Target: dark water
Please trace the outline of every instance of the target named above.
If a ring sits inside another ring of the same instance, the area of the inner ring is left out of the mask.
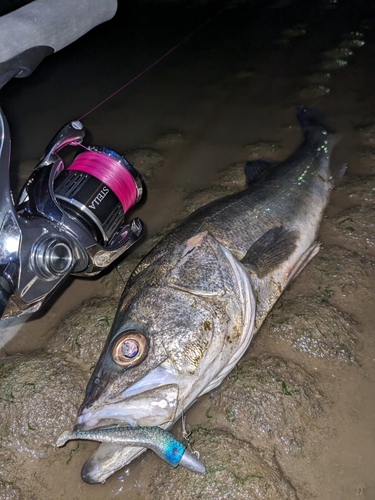
[[[138,170],[144,174],[148,190],[146,202],[133,211],[148,224],[148,236],[152,236],[186,212],[186,199],[197,190],[210,187],[218,173],[229,166],[256,156],[286,157],[300,141],[300,134],[293,116],[295,107],[303,103],[323,109],[344,138],[335,153],[333,162],[336,169],[348,162],[348,176],[375,174],[373,159],[375,140],[371,134],[360,136],[358,130],[375,122],[374,2],[317,0],[308,2],[121,2],[116,17],[60,52],[46,59],[30,78],[10,82],[0,92],[0,102],[9,122],[12,138],[11,179],[13,190],[17,192],[53,135],[67,121],[78,118],[144,70],[181,41],[181,45],[157,65],[83,120],[89,132],[89,143],[107,146],[131,158]],[[364,416],[352,440],[352,422],[347,415],[337,415],[341,438],[331,441],[338,454],[331,450],[317,460],[317,469],[311,476],[311,490],[322,494],[308,498],[375,498],[373,436],[369,415],[375,412],[374,404],[368,398],[363,406]],[[92,281],[76,280],[36,319],[26,323],[5,347],[10,354],[44,347],[44,338],[65,316],[85,298],[101,295],[101,279]],[[53,498],[78,498],[76,488],[80,487],[79,498],[119,498],[127,491],[131,498],[152,498],[143,493],[142,476],[134,475],[128,480],[119,475],[105,486],[91,487],[79,483],[79,476],[69,477],[63,462],[56,462],[55,479],[63,491]],[[344,375],[340,411],[355,392],[365,399],[369,386]],[[368,331],[374,319],[370,311],[364,313],[358,296],[351,304]],[[352,462],[351,448],[356,448],[361,447],[362,472],[350,478]],[[333,196],[332,217],[347,206],[345,193]],[[373,354],[364,354],[369,383],[374,378]],[[327,228],[321,239],[327,245],[339,244]],[[51,490],[40,488],[40,498],[50,498]],[[369,219],[367,240],[375,240]],[[369,244],[368,255],[374,255],[374,248]]]

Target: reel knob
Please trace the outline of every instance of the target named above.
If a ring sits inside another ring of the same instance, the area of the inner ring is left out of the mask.
[[[32,264],[34,271],[40,278],[48,280],[55,279],[67,273],[73,267],[73,254],[72,250],[65,240],[54,238],[44,239],[36,243],[33,250]]]

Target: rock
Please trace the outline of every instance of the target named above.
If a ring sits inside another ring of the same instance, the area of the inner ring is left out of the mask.
[[[276,160],[274,161],[280,161],[284,159],[283,154],[283,149],[281,145],[277,142],[265,141],[257,141],[259,142],[248,144],[246,147],[250,160],[257,160],[260,158],[271,158]]]
[[[370,175],[368,176],[353,176],[345,178],[345,182],[335,189],[335,194],[346,197],[344,203],[349,204],[352,206],[359,205],[375,206],[375,175]]]
[[[80,306],[61,322],[54,335],[47,344],[47,348],[49,352],[61,352],[68,353],[82,363],[89,372],[96,364],[106,339],[115,314],[118,303],[118,299],[114,298],[95,298],[88,301],[83,302]]]
[[[23,492],[21,498],[31,498],[29,481],[40,465],[40,461],[46,459],[55,452],[55,441],[62,432],[72,426],[85,389],[87,377],[78,365],[70,362],[62,355],[40,352],[27,355],[11,356],[1,359],[0,384],[0,397],[1,401],[0,418],[0,433],[1,437],[0,458],[1,465],[0,482],[2,489],[6,492],[12,490],[13,498],[17,498],[17,487]]]
[[[375,255],[375,232],[374,209],[368,204],[363,206],[357,205],[341,212],[336,216],[331,217],[325,221],[325,226],[324,231],[328,231],[335,240],[336,244],[348,249],[353,250],[362,255],[368,254]]]
[[[322,403],[324,399],[315,379],[300,366],[291,362],[287,362],[279,357],[264,355],[259,357],[253,357],[240,362],[220,387],[211,396],[212,405],[208,413],[214,420],[216,425],[229,429],[239,439],[245,437],[271,460],[277,450],[279,456],[293,453],[300,454],[307,437],[314,429],[312,424],[323,412]]]
[[[249,500],[287,500],[298,499],[295,491],[275,463],[273,469],[262,459],[259,453],[248,441],[238,439],[228,431],[221,429],[210,430],[203,427],[192,431],[191,439],[194,448],[204,451],[204,463],[206,467],[205,475],[195,474],[181,467],[175,469],[163,464],[152,475],[146,498],[152,498],[156,500],[192,500],[204,499]]]
[[[153,177],[156,171],[161,168],[164,163],[164,158],[162,152],[156,149],[150,148],[145,148],[141,149],[138,149],[125,152],[125,156],[129,161],[141,174],[144,179],[148,180]]]
[[[330,59],[346,58],[353,55],[353,51],[348,47],[339,45],[341,46],[335,47],[337,48],[327,50],[323,53],[323,57]]]
[[[244,171],[244,168],[246,161],[243,161],[229,166],[222,170],[215,181],[210,187],[190,193],[189,196],[184,199],[184,216],[189,214],[206,204],[225,196],[238,192],[246,187],[246,179]]]
[[[332,77],[331,73],[327,72],[317,72],[308,76],[306,79],[310,84],[314,84],[321,85],[326,84],[330,81]]]
[[[20,490],[11,483],[13,482],[7,483],[9,482],[0,482],[0,496],[1,500],[22,500],[25,498],[22,494]]]
[[[304,269],[303,274],[293,284],[293,296],[303,293],[307,295],[315,296],[315,300],[321,303],[329,303],[342,310],[348,312],[358,313],[358,304],[354,303],[358,293],[371,295],[375,276],[375,259],[371,259],[362,257],[358,254],[337,246],[331,246],[326,248],[322,248],[311,263]],[[308,288],[305,286],[308,282]],[[282,304],[283,298],[280,299]]]
[[[331,88],[323,85],[309,85],[301,89],[299,95],[302,100],[305,99],[313,99],[324,96],[330,93],[331,92]]]
[[[278,302],[265,321],[263,335],[265,330],[269,332],[268,334],[275,339],[277,345],[282,341],[292,348],[313,358],[325,358],[352,363],[356,360],[357,324],[352,317],[327,302],[324,296],[318,295],[307,297],[298,294],[295,298],[285,295]]]
[[[357,134],[362,143],[365,145],[373,147],[375,146],[375,123],[369,123],[365,125],[358,125],[356,128]]]
[[[363,174],[375,174],[375,147],[368,147],[364,146],[357,149],[359,150],[353,152],[353,159],[356,163],[358,170]]]
[[[179,131],[175,130],[166,131],[159,136],[157,140],[153,143],[153,147],[157,149],[167,150],[176,146],[180,146],[186,142],[186,138],[185,138],[183,133]]]
[[[331,59],[333,58],[326,58],[328,59],[323,59],[321,66],[323,71],[333,71],[347,66],[348,62],[346,59],[340,58]]]

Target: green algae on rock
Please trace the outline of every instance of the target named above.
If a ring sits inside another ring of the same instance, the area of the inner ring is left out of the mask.
[[[323,247],[315,258],[313,263],[305,268],[303,279],[294,281],[293,290],[293,294],[295,295],[309,292],[317,301],[322,303],[327,302],[340,310],[353,315],[356,318],[358,314],[358,307],[353,301],[356,297],[356,295],[365,292],[369,297],[372,292],[372,284],[375,277],[375,259],[361,256],[357,253],[338,246]],[[307,291],[306,289],[306,283],[310,283]]]
[[[312,429],[312,422],[316,421],[323,413],[324,396],[318,387],[317,380],[300,366],[292,362],[288,362],[278,357],[265,355],[256,358],[252,357],[240,362],[220,388],[211,395],[211,407],[210,414],[214,416],[215,425],[229,429],[239,439],[245,436],[253,445],[264,453],[270,458],[274,456],[276,450],[281,454],[300,453]]]
[[[157,500],[161,500],[167,498],[171,500],[186,499],[204,499],[249,500],[297,500],[297,495],[293,487],[274,462],[272,467],[263,460],[260,453],[245,438],[238,439],[231,433],[222,429],[211,430],[201,427],[192,431],[191,440],[194,447],[204,452],[204,460],[206,467],[206,474],[202,476],[189,473],[182,469],[172,471],[163,465],[153,472],[148,491],[148,497]]]
[[[48,347],[49,352],[64,352],[82,362],[88,370],[94,365],[104,344],[108,330],[112,322],[117,306],[118,299],[114,298],[95,298],[83,303],[60,323],[54,335],[48,343]]]
[[[333,305],[329,304],[324,295],[317,294],[313,297],[298,296],[294,298],[284,298],[281,304],[282,310],[274,309],[266,320],[265,326],[274,340],[286,342],[292,348],[313,358],[323,358],[327,357],[350,363],[356,361],[357,324],[351,316],[341,311]]]
[[[1,413],[0,426],[1,443],[0,450],[0,462],[2,466],[0,474],[0,484],[6,489],[20,487],[25,499],[25,491],[32,491],[27,486],[33,470],[34,474],[39,466],[39,461],[54,453],[54,449],[51,443],[65,427],[73,424],[75,412],[85,386],[85,382],[87,378],[79,366],[69,361],[60,354],[49,354],[41,352],[25,355],[3,357],[0,384]]]

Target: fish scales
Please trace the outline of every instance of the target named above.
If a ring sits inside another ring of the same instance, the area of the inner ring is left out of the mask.
[[[85,399],[78,413],[77,429],[93,429],[105,425],[158,426],[165,429],[171,426],[198,397],[217,386],[235,365],[247,349],[254,335],[284,289],[319,250],[316,238],[331,186],[329,165],[330,153],[338,138],[325,124],[318,110],[302,107],[297,114],[304,136],[302,144],[289,158],[279,163],[260,160],[253,165],[247,162],[245,169],[249,184],[245,190],[213,202],[197,210],[155,246],[136,268],[127,282],[110,333],[87,388]],[[142,450],[132,447],[123,447],[116,443],[100,445],[83,467],[83,476],[87,482],[103,482],[108,476],[134,459]],[[128,355],[130,347],[135,351]]]
[[[326,190],[328,180],[323,168],[318,168],[327,153],[322,149],[315,157],[304,158],[311,146],[307,144],[297,153],[284,162],[275,165],[260,182],[250,186],[245,190],[212,202],[196,211],[169,235],[156,245],[141,263],[129,280],[126,291],[140,272],[170,250],[176,244],[187,239],[200,231],[208,230],[216,237],[226,241],[231,251],[238,255],[245,255],[247,250],[263,233],[264,229],[276,224],[293,225],[295,213],[304,211],[306,218],[311,212],[312,205],[319,211],[315,216],[320,217],[325,207],[315,203],[316,198],[320,199]],[[317,175],[317,170],[323,170],[323,179]],[[310,204],[306,203],[306,197],[310,197]],[[251,226],[246,222],[251,218]]]

